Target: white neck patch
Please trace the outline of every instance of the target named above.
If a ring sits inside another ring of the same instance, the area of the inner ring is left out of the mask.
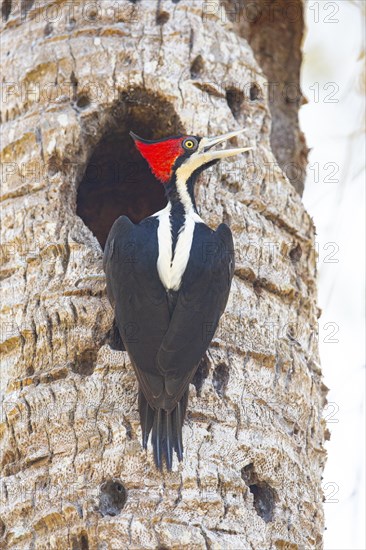
[[[193,240],[193,236],[196,223],[204,223],[199,216],[193,209],[193,205],[186,186],[186,175],[183,171],[178,175],[179,168],[176,173],[177,177],[177,189],[185,211],[185,222],[179,232],[173,258],[173,250],[171,226],[170,219],[171,205],[170,203],[161,211],[157,215],[159,221],[159,225],[157,233],[159,250],[157,265],[158,274],[162,283],[167,290],[179,290],[183,276],[187,266]]]

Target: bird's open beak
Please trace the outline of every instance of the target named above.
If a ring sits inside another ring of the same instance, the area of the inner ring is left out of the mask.
[[[199,145],[200,157],[204,157],[206,163],[224,158],[233,156],[253,149],[252,147],[227,149],[211,151],[212,147],[213,147],[223,142],[244,132],[245,128],[240,130],[231,132],[217,137],[209,138],[202,138]]]

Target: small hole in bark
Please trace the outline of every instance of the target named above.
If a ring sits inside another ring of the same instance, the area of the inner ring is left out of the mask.
[[[254,484],[249,486],[250,491],[253,495],[254,501],[254,506],[258,515],[267,523],[273,521],[273,516],[275,505],[275,492],[265,481],[260,484]]]
[[[88,349],[78,354],[74,362],[71,366],[71,370],[75,373],[84,376],[88,376],[92,374],[94,370],[97,354],[96,350]]]
[[[2,19],[5,21],[7,21],[10,15],[12,7],[12,1],[10,0],[3,0],[2,5]]]
[[[28,376],[32,376],[34,374],[34,370],[33,366],[29,366],[26,371],[27,375]]]
[[[254,508],[259,516],[267,523],[272,521],[273,519],[274,512],[277,499],[277,493],[267,482],[259,480],[259,479],[254,469],[254,465],[251,463],[241,469],[241,476],[244,481],[253,495]]]
[[[92,9],[87,15],[87,19],[91,20],[92,21],[96,20],[98,14],[97,10]]]
[[[90,104],[90,100],[88,96],[86,95],[81,95],[78,99],[76,104],[79,109],[83,109],[89,106]]]
[[[165,11],[162,10],[157,13],[156,20],[157,24],[162,25],[166,24],[170,18],[170,14],[166,11]]]
[[[77,538],[75,535],[72,539],[72,550],[89,550],[89,546],[87,534],[86,533],[82,533],[79,540],[78,536]]]
[[[10,450],[6,450],[8,451],[3,451],[3,453],[1,463],[2,468],[5,468],[6,465],[11,464],[14,462],[15,462],[16,458],[14,452]]]
[[[204,69],[204,61],[201,55],[198,55],[194,60],[191,65],[190,70],[191,78],[193,79],[199,77],[202,73]]]
[[[34,0],[21,0],[21,13],[24,18],[28,13],[32,7],[34,3]]]
[[[68,31],[72,31],[76,25],[76,20],[73,18],[69,18],[67,22],[66,28]]]
[[[53,26],[51,22],[48,22],[45,27],[44,30],[44,36],[49,36],[53,31]]]
[[[292,323],[288,325],[286,335],[289,339],[296,342],[296,337],[297,339],[300,335],[299,327],[294,323]]]
[[[127,438],[131,440],[132,438],[132,427],[129,421],[124,417],[123,420],[123,424],[126,430],[126,434]]]
[[[87,550],[89,549],[88,538],[86,533],[82,533],[81,535],[80,542],[81,550]]]
[[[105,116],[100,139],[95,145],[78,189],[76,212],[97,238],[103,249],[112,224],[121,215],[127,215],[133,223],[137,223],[161,209],[167,204],[163,185],[155,178],[146,162],[137,150],[129,134],[130,130],[145,139],[157,139],[185,132],[172,105],[160,97],[142,90],[135,90],[121,94],[121,101]],[[86,134],[91,132],[86,128]]]
[[[192,382],[196,388],[196,393],[197,391],[198,396],[200,396],[202,387],[205,379],[207,378],[209,371],[210,367],[208,359],[206,355],[205,355],[200,362],[197,369],[192,381]]]
[[[215,390],[220,397],[224,396],[228,384],[229,378],[229,370],[227,365],[221,362],[215,369],[213,375],[213,385]]]
[[[118,480],[110,480],[102,484],[100,492],[99,501],[99,510],[102,516],[115,516],[119,514],[123,508],[126,502],[127,498],[127,492],[125,488],[122,483]]]
[[[57,152],[56,151],[49,159],[47,166],[48,173],[51,177],[59,172],[62,172],[63,174],[67,174],[70,169],[70,160],[67,158],[61,159],[61,158]]]
[[[255,279],[253,283],[253,287],[254,291],[257,296],[261,296],[263,293],[262,283],[260,279]]]
[[[244,99],[244,93],[236,88],[230,88],[226,90],[226,100],[231,111],[235,119],[238,119],[241,113],[241,110]]]
[[[254,83],[250,86],[249,96],[251,101],[256,101],[254,100],[260,99],[260,89],[258,85]]]
[[[297,262],[301,259],[302,253],[302,249],[300,245],[301,244],[297,244],[289,253],[290,258],[294,264],[295,263]]]
[[[70,81],[72,85],[73,89],[76,89],[78,85],[78,80],[74,72],[75,71],[72,71],[70,77]]]
[[[56,157],[58,156],[54,155],[50,157],[48,165],[48,172],[51,177],[60,171],[60,163],[61,161]]]
[[[75,74],[74,71],[72,71],[70,76],[70,80],[72,87],[72,98],[74,102],[76,99],[78,83],[78,79],[77,79]]]
[[[1,518],[0,519],[0,537],[3,537],[5,533],[6,529],[6,528],[5,524]]]

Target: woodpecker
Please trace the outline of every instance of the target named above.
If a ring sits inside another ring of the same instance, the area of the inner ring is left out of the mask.
[[[184,135],[149,141],[129,132],[137,148],[148,164],[152,172],[164,187],[167,199],[167,207],[134,225],[126,216],[119,217],[112,226],[105,247],[103,265],[106,275],[107,293],[115,314],[115,321],[122,341],[130,357],[139,385],[138,405],[142,432],[142,445],[146,450],[150,431],[155,464],[161,470],[165,461],[167,469],[171,470],[174,450],[180,462],[183,458],[182,428],[187,406],[189,386],[200,362],[210,343],[226,306],[234,271],[233,239],[229,227],[223,223],[215,230],[208,227],[198,214],[194,194],[194,188],[197,177],[203,170],[224,158],[242,153],[252,148],[213,150],[213,147],[241,133],[242,129],[212,138]]]

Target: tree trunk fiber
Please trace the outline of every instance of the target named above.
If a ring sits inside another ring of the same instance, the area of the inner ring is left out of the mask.
[[[326,389],[321,382],[317,344],[316,265],[313,224],[292,184],[277,163],[289,157],[298,162],[298,144],[290,151],[271,149],[271,115],[301,140],[297,125],[297,107],[275,108],[267,98],[265,76],[268,66],[242,36],[259,45],[264,27],[243,25],[225,12],[230,2],[201,2],[197,0],[69,2],[62,0],[3,0],[1,46],[2,84],[2,277],[1,372],[2,407],[1,430],[2,463],[0,540],[3,548],[96,550],[109,549],[305,549],[322,547],[323,520],[321,478],[325,458],[323,410]],[[183,131],[199,135],[217,135],[243,126],[247,130],[237,143],[252,146],[254,151],[210,169],[200,180],[196,195],[203,219],[214,228],[223,220],[232,227],[236,251],[236,272],[226,313],[192,384],[184,433],[185,455],[183,465],[174,461],[172,474],[155,470],[151,450],[143,451],[137,408],[137,383],[126,352],[120,350],[113,329],[113,314],[106,296],[101,249],[114,218],[126,212],[135,222],[163,206],[163,194],[134,150],[128,132],[157,138]],[[291,37],[288,54],[300,61],[302,18]],[[283,60],[284,37],[278,50],[274,39],[272,57]],[[279,86],[287,79],[283,71]]]

